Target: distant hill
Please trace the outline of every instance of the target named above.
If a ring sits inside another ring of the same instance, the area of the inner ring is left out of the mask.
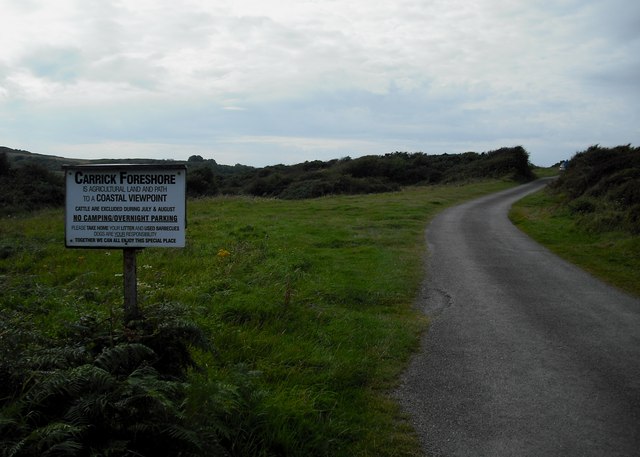
[[[0,146],[0,154],[5,153],[9,162],[12,167],[21,167],[27,165],[35,165],[40,166],[52,172],[60,172],[63,165],[99,164],[102,163],[166,163],[166,160],[143,159],[93,159],[75,159],[29,152],[29,151],[13,149],[6,147]]]
[[[0,146],[0,154],[5,154],[9,162],[12,167],[21,167],[27,165],[37,165],[51,171],[61,171],[62,164],[78,164],[85,163],[88,161],[73,159],[68,159],[61,157],[39,154],[23,150],[17,150],[2,146]]]
[[[188,168],[187,183],[188,196],[235,195],[246,194],[256,196],[289,199],[313,198],[335,194],[355,194],[384,192],[397,190],[405,186],[456,182],[492,178],[505,178],[525,181],[533,178],[529,156],[524,147],[518,146],[480,153],[430,155],[422,153],[395,152],[383,155],[370,155],[353,159],[349,157],[327,161],[309,161],[294,165],[279,165],[257,168],[238,164],[233,166],[221,165],[214,160],[207,160],[199,156],[192,156],[186,161],[178,161],[139,159],[121,159],[83,160],[44,155],[5,147],[0,147],[0,182],[0,213],[10,213],[19,209],[30,210],[42,206],[62,205],[63,201],[62,165],[125,163],[185,164]],[[30,177],[36,176],[40,186]]]

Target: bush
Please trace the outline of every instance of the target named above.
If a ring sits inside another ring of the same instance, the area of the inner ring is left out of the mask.
[[[0,176],[0,214],[7,214],[31,211],[49,207],[60,207],[64,202],[64,182],[61,174],[54,174],[38,164],[29,164],[16,168],[5,167]]]
[[[568,206],[572,213],[584,214],[588,213],[592,213],[596,210],[596,206],[595,202],[591,199],[585,198],[578,198],[578,199],[571,201]]]
[[[554,191],[565,196],[565,203],[570,211],[583,215],[581,223],[591,230],[598,231],[610,231],[621,230],[636,234],[640,232],[640,218],[637,213],[640,206],[640,150],[629,145],[610,148],[603,148],[596,145],[576,154],[569,162],[568,169],[549,187]]]
[[[237,385],[206,379],[205,374],[193,375],[201,378],[197,389],[188,383],[190,369],[197,368],[190,350],[194,347],[207,351],[211,349],[208,338],[197,326],[180,316],[184,313],[179,307],[163,305],[153,308],[147,318],[128,327],[114,327],[114,322],[100,323],[92,316],[86,316],[58,338],[43,338],[27,325],[14,325],[22,321],[17,314],[3,316],[0,328],[3,342],[0,369],[1,392],[0,397],[0,456],[87,455],[150,455],[194,456],[233,455],[237,438],[249,432],[230,429],[229,424],[242,424],[253,417],[252,410],[259,399],[248,375],[236,376]],[[201,390],[206,386],[206,399]]]
[[[453,167],[448,170],[446,180],[450,182],[467,179],[496,178],[503,178],[507,177],[519,181],[529,181],[534,177],[529,160],[528,152],[521,146],[510,148],[503,148],[478,155],[474,153],[467,153],[460,156],[460,161],[458,165]]]
[[[247,194],[255,196],[294,199],[314,198],[334,194],[356,194],[386,192],[396,190],[403,186],[458,182],[491,178],[506,178],[524,181],[533,178],[526,150],[519,146],[479,154],[475,153],[430,155],[422,153],[395,152],[383,155],[369,155],[353,159],[348,157],[324,162],[318,160],[289,166],[276,165],[258,169],[240,165],[230,166],[220,165],[211,159],[206,160],[198,155],[190,156],[186,163],[188,167],[187,180],[187,196],[192,197],[217,195],[221,193],[230,195]],[[19,160],[25,158],[19,155],[13,159],[13,164],[20,163],[18,167],[12,167],[5,151],[0,156],[0,214],[8,214],[55,206],[61,206],[64,202],[64,182],[61,174],[52,172],[38,162]]]
[[[187,195],[192,196],[216,195],[219,190],[213,170],[207,165],[196,168],[191,168],[187,175]]]

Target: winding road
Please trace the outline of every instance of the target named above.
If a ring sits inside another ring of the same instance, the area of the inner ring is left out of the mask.
[[[433,320],[422,342],[422,350],[413,359],[396,394],[404,410],[409,414],[427,455],[432,457],[571,456],[625,457],[640,456],[640,301],[609,286],[561,259],[530,239],[511,224],[507,216],[509,208],[518,199],[545,186],[547,182],[540,180],[448,209],[434,219],[426,232],[430,255],[427,263],[426,280],[418,303]]]

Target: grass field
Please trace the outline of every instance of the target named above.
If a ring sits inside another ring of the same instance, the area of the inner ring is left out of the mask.
[[[518,227],[557,254],[605,281],[636,296],[640,296],[640,237],[621,231],[596,232],[585,228],[577,215],[561,204],[561,197],[542,191],[525,198],[513,206],[510,215],[511,219]]]
[[[207,414],[213,392],[247,390],[246,410],[229,419],[228,440],[234,455],[367,456],[411,456],[420,453],[416,439],[389,394],[429,322],[412,305],[423,275],[424,229],[432,216],[449,205],[515,185],[511,182],[495,181],[457,186],[421,187],[388,194],[333,197],[299,201],[244,198],[217,198],[188,201],[187,247],[183,249],[148,249],[138,253],[138,293],[143,312],[148,307],[176,303],[211,336],[215,351],[195,353],[202,370],[191,374],[190,414]],[[28,216],[0,219],[0,310],[6,325],[27,323],[48,336],[59,335],[84,316],[112,321],[122,314],[122,253],[117,250],[72,250],[63,248],[63,210],[51,210]]]

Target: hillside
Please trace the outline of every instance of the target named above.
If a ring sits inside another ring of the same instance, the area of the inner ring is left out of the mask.
[[[525,181],[533,178],[528,152],[519,146],[480,153],[430,155],[422,153],[395,152],[380,156],[370,155],[353,159],[347,157],[324,162],[319,160],[292,165],[278,165],[256,168],[239,164],[232,166],[218,164],[215,160],[206,160],[199,156],[192,156],[186,161],[151,160],[147,159],[87,160],[69,159],[0,147],[0,215],[45,207],[62,205],[64,192],[61,171],[62,165],[118,163],[185,163],[188,168],[187,192],[190,197],[225,195],[247,195],[285,199],[298,199],[315,198],[327,195],[379,193],[398,190],[407,186],[471,181],[490,178],[504,178]]]
[[[62,165],[68,163],[77,164],[86,163],[87,161],[72,159],[66,159],[61,157],[39,154],[23,150],[14,149],[2,146],[0,146],[0,157],[5,157],[11,167],[20,167],[28,165],[37,165],[49,170],[53,170],[60,171]]]

